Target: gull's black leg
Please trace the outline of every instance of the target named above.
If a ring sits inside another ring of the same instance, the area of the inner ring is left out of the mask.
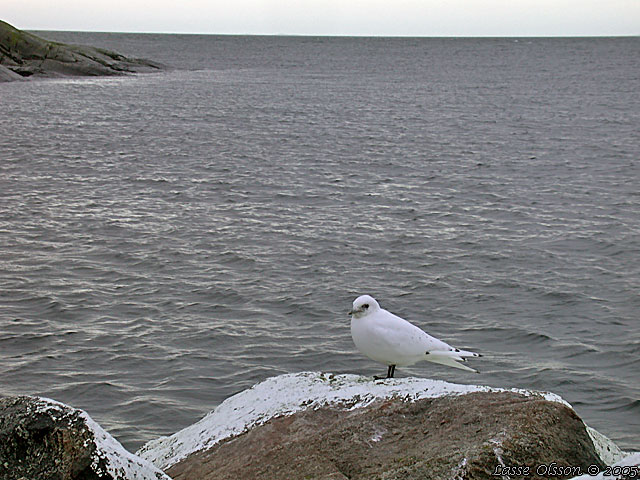
[[[388,370],[386,378],[392,378],[394,377],[394,374],[396,365],[390,365],[388,368]],[[381,380],[385,379],[385,377],[381,376],[373,376],[374,380]]]
[[[393,378],[394,376],[395,369],[396,365],[391,365],[388,367],[387,378]]]

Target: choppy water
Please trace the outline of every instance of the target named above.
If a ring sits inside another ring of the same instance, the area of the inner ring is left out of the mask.
[[[640,449],[640,261],[639,75],[637,67],[640,39],[400,39],[244,37],[49,33],[51,39],[93,44],[164,62],[177,68],[166,73],[120,78],[78,79],[0,84],[0,362],[1,394],[42,394],[84,409],[130,449],[191,424],[230,395],[272,375],[307,370],[375,374],[385,370],[354,351],[346,313],[356,295],[370,292],[386,307],[454,345],[483,352],[479,376],[427,363],[399,370],[400,375],[431,376],[456,382],[550,390],[563,396],[589,424],[628,449]]]

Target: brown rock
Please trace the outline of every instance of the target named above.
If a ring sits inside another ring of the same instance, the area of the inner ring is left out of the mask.
[[[509,392],[478,392],[457,396],[450,396],[406,402],[401,399],[379,400],[366,407],[350,411],[337,408],[321,408],[278,417],[241,435],[226,440],[205,451],[195,452],[166,471],[174,480],[275,479],[455,479],[466,480],[503,478],[495,470],[506,467],[529,467],[529,475],[510,474],[510,478],[550,478],[537,472],[539,465],[550,465],[580,467],[585,471],[589,465],[603,466],[583,423],[572,409],[562,404],[545,400],[538,396],[527,396]],[[575,473],[556,477],[570,479]]]

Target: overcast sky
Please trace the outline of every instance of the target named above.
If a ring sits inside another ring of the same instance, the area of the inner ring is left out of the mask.
[[[640,0],[361,0],[1,0],[0,19],[23,29],[135,32],[166,32],[244,34],[361,35],[452,36],[640,35]]]

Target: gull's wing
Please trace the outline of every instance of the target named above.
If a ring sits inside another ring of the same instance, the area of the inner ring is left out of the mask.
[[[477,373],[478,371],[463,364],[457,362],[463,362],[470,357],[479,357],[480,355],[474,352],[458,349],[451,346],[445,342],[430,335],[411,323],[389,312],[384,311],[387,316],[385,320],[403,334],[396,333],[396,336],[410,337],[401,339],[406,348],[414,353],[424,354],[427,361]]]

